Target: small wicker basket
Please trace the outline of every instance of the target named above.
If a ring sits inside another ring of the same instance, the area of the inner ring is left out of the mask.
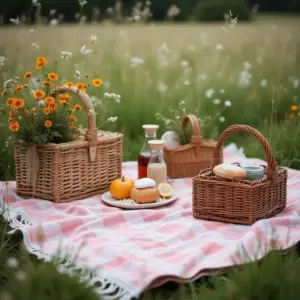
[[[193,177],[197,175],[200,170],[207,168],[210,166],[213,155],[217,142],[212,140],[203,140],[203,139],[200,133],[200,129],[198,121],[195,115],[190,114],[185,117],[182,122],[182,127],[184,128],[190,122],[192,126],[193,133],[190,144],[185,145],[172,149],[165,147],[164,150],[164,157],[167,167],[168,177],[172,179],[179,178],[189,177]],[[222,158],[222,149],[220,149],[220,154]]]
[[[282,211],[286,207],[287,191],[287,169],[277,166],[271,147],[263,135],[253,128],[246,125],[232,125],[225,130],[220,136],[213,156],[211,168],[203,170],[197,176],[193,178],[193,216],[196,218],[224,222],[250,225],[261,219],[269,218]],[[217,176],[213,172],[213,167],[221,163],[221,148],[226,137],[234,131],[246,131],[251,135],[255,136],[263,147],[267,157],[267,166],[264,166],[265,174],[262,179],[253,181],[245,180],[227,179]]]
[[[67,202],[86,198],[95,195],[100,194],[108,190],[111,181],[121,176],[122,153],[123,135],[119,133],[106,132],[97,130],[95,115],[89,113],[93,106],[88,95],[74,87],[58,86],[53,93],[54,94],[61,92],[69,92],[77,95],[82,101],[85,109],[88,114],[88,128],[85,134],[85,138],[80,138],[68,143],[32,145],[35,155],[38,160],[38,167],[36,179],[34,184],[28,180],[30,169],[26,162],[27,156],[19,150],[23,143],[15,143],[15,154],[17,193],[24,198],[33,197],[58,202]]]

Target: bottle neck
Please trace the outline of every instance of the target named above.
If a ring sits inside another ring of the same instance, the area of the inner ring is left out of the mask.
[[[152,135],[146,134],[145,135],[145,139],[143,147],[142,152],[151,152],[150,146],[149,146],[148,142],[151,140],[155,140],[156,138],[156,133]]]

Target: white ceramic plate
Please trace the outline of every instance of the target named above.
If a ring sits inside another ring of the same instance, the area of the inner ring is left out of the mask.
[[[153,208],[163,206],[168,204],[176,200],[177,199],[176,195],[174,195],[170,198],[162,201],[152,203],[142,204],[136,204],[126,203],[126,199],[125,201],[121,200],[120,201],[115,199],[111,196],[110,192],[106,192],[100,197],[102,197],[102,201],[107,204],[113,206],[126,209],[138,209]]]

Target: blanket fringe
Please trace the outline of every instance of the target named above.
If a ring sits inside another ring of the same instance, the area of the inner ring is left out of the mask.
[[[110,278],[110,276],[104,276],[87,271],[87,268],[78,262],[71,259],[65,259],[67,252],[66,255],[62,255],[62,259],[55,263],[59,272],[68,274],[72,276],[74,274],[79,272],[81,280],[87,282],[90,286],[94,287],[95,291],[101,296],[103,300],[130,300],[139,296],[139,293],[130,286],[123,282],[115,278]],[[34,246],[29,243],[28,233],[25,227],[35,225],[24,211],[18,208],[13,210],[3,203],[0,198],[0,214],[2,214],[3,218],[8,221],[12,230],[8,233],[12,234],[19,230],[22,232],[26,249],[40,260],[49,261],[53,260],[53,256],[47,253],[40,248]]]

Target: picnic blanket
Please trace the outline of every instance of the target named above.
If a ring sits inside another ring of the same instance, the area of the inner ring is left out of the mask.
[[[257,222],[251,226],[237,225],[206,221],[192,218],[192,179],[188,178],[175,180],[173,187],[179,199],[166,206],[154,209],[136,210],[125,210],[105,205],[101,200],[100,195],[83,200],[60,204],[34,199],[24,200],[15,194],[15,182],[9,183],[4,200],[4,215],[10,222],[13,231],[18,230],[22,231],[27,250],[41,259],[49,260],[59,249],[68,255],[69,261],[65,261],[57,267],[64,272],[71,272],[70,262],[75,255],[77,268],[91,267],[96,272],[89,280],[90,284],[100,283],[96,290],[107,299],[115,299],[128,300],[139,295],[146,289],[161,285],[167,281],[189,281],[194,280],[213,271],[232,266],[237,262],[235,258],[242,245],[251,259],[259,259],[267,253],[268,249],[260,245],[274,245],[274,232],[277,240],[276,247],[286,249],[300,241],[300,172],[288,168],[288,200],[286,209],[275,217]],[[228,162],[233,161],[265,163],[261,160],[245,158],[235,145],[231,144],[224,149],[224,160]],[[132,178],[137,178],[136,162],[127,162],[123,164],[123,173]],[[2,194],[6,191],[2,187]]]

